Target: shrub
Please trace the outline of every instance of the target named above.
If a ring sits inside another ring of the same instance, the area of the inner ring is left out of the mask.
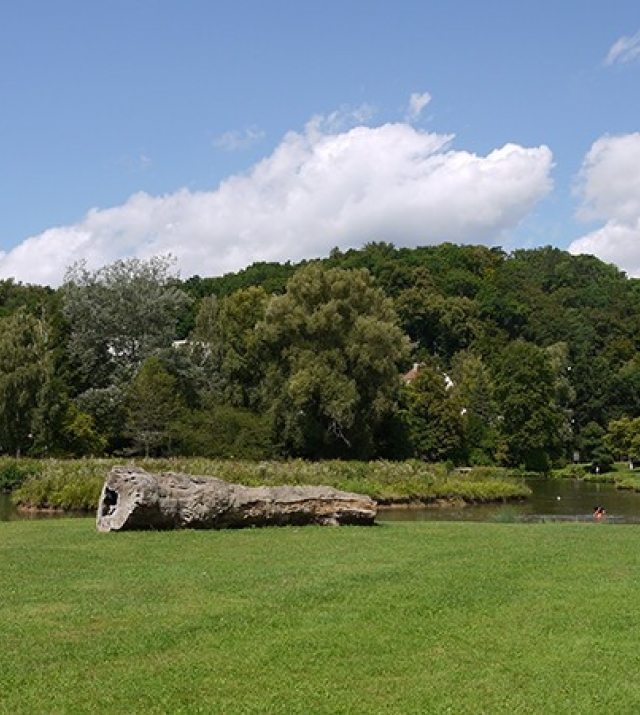
[[[571,464],[560,469],[554,470],[551,477],[561,479],[584,479],[588,476],[585,467],[579,464]]]
[[[27,460],[8,459],[0,461],[0,491],[6,492],[10,492],[21,486],[28,478],[39,474],[41,470],[38,462]]]
[[[614,459],[610,453],[602,448],[595,451],[591,467],[591,472],[602,473],[606,473],[612,471],[614,466]]]

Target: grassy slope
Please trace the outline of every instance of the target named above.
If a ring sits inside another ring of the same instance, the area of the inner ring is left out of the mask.
[[[640,530],[634,527],[587,524],[515,524],[391,523],[372,528],[294,528],[212,532],[193,531],[96,534],[91,519],[0,523],[0,713],[269,713],[399,713],[640,713],[640,617],[638,613]]]

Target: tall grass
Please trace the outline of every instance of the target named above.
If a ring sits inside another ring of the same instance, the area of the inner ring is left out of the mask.
[[[68,461],[67,460],[42,460],[40,472],[26,480],[13,494],[13,500],[18,506],[35,509],[57,509],[71,511],[88,511],[96,509],[104,480],[112,465],[109,460],[92,459]]]
[[[463,472],[447,469],[446,465],[430,465],[419,461],[395,462],[380,461],[371,463],[334,461],[324,462],[308,462],[297,460],[283,462],[269,461],[256,462],[229,460],[211,460],[195,458],[136,460],[136,465],[152,472],[165,472],[169,471],[218,477],[227,481],[248,486],[269,485],[327,485],[343,490],[366,494],[382,503],[417,501],[427,503],[439,500],[461,500],[475,503],[525,498],[531,491],[509,471],[482,467]],[[15,501],[20,505],[35,508],[52,508],[86,510],[96,509],[103,482],[108,472],[119,461],[88,459],[71,461],[53,460],[42,461],[41,474],[26,481],[15,493]]]

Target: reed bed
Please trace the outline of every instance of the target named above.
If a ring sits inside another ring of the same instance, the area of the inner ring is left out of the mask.
[[[388,461],[364,462],[339,461],[311,462],[299,460],[273,461],[212,460],[196,458],[125,460],[109,459],[57,460],[53,459],[40,461],[38,473],[28,477],[14,493],[14,501],[23,508],[89,511],[96,508],[104,479],[113,465],[136,466],[152,472],[174,472],[217,477],[229,482],[248,486],[271,485],[325,485],[352,492],[367,494],[382,504],[405,503],[462,502],[477,503],[523,499],[532,493],[523,481],[521,474],[498,468],[452,469],[442,464],[429,464],[419,461],[392,462]]]

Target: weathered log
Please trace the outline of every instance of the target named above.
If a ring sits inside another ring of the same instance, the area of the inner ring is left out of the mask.
[[[239,528],[251,526],[316,524],[331,525],[353,524],[368,525],[373,524],[376,514],[376,503],[367,496],[346,492],[323,486],[285,486],[252,488],[226,482],[218,478],[171,473],[155,474],[136,469],[116,467],[109,472],[102,490],[97,513],[97,529],[102,532],[141,529],[169,529],[189,527],[203,529]]]

